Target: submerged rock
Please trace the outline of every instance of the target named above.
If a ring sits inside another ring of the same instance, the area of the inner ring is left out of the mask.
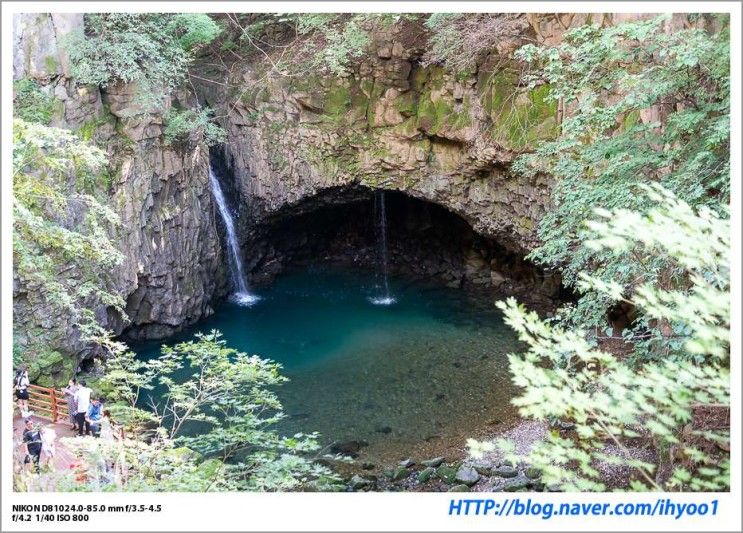
[[[455,480],[460,483],[470,486],[475,484],[480,478],[480,474],[471,466],[466,465],[462,465],[456,473]]]
[[[534,467],[529,467],[524,472],[526,477],[533,480],[536,479],[540,478],[542,474],[540,470]]]
[[[505,478],[512,478],[518,476],[518,471],[514,468],[510,466],[503,465],[491,470],[492,475]]]
[[[410,468],[415,465],[415,463],[412,459],[408,458],[401,461],[400,461],[399,465],[403,467],[404,468]]]
[[[425,469],[418,473],[418,479],[419,483],[424,483],[428,481],[436,475],[436,469],[432,467],[426,467]]]
[[[444,460],[445,460],[444,457],[438,457],[427,460],[425,460],[421,461],[421,464],[427,467],[431,467],[435,468],[438,467],[443,464]]]
[[[333,443],[330,448],[331,453],[337,454],[348,455],[353,457],[357,456],[361,448],[368,445],[367,441],[354,440],[349,441],[339,442]]]
[[[468,485],[464,484],[460,484],[452,487],[447,491],[450,492],[468,492],[470,491],[470,487]]]

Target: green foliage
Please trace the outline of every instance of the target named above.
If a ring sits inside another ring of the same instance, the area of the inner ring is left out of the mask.
[[[299,76],[324,71],[337,75],[348,74],[351,61],[362,56],[371,41],[369,26],[377,24],[387,25],[403,16],[398,15],[323,13],[279,13],[266,15],[251,19],[245,27],[239,25],[241,43],[256,51],[271,64],[270,72],[279,75]],[[281,56],[274,58],[264,50],[267,43],[262,37],[270,27],[277,31],[270,32],[280,35],[293,33],[294,37],[290,43],[283,42],[279,47],[282,51]]]
[[[219,24],[212,19],[209,15],[201,13],[181,13],[177,14],[173,14],[168,21],[168,31],[172,32],[176,37],[181,48],[187,51],[193,51],[212,42],[222,33],[222,29]]]
[[[335,490],[340,479],[328,469],[314,462],[310,456],[319,450],[316,434],[298,434],[290,438],[280,437],[270,426],[284,417],[281,405],[272,389],[287,380],[279,374],[281,365],[227,348],[218,331],[198,335],[195,340],[163,348],[162,357],[146,363],[138,360],[122,343],[109,342],[105,381],[111,390],[110,400],[116,404],[113,408],[141,424],[133,428],[137,434],[146,429],[148,445],[139,442],[135,446],[149,457],[147,470],[139,471],[138,461],[127,463],[136,470],[135,481],[119,490],[196,490],[286,490],[298,488],[312,488],[316,490]],[[140,409],[142,392],[158,386],[160,401],[151,400],[152,412]],[[158,453],[171,452],[189,450],[179,454],[175,469],[172,462],[157,459]],[[184,380],[175,379],[185,368],[190,378]],[[186,431],[195,425],[199,426],[197,431]]]
[[[220,28],[208,15],[200,14],[118,13],[97,14],[86,14],[86,31],[73,31],[66,36],[63,44],[70,58],[72,73],[79,82],[93,84],[103,87],[116,82],[135,83],[137,87],[137,97],[144,112],[162,109],[167,95],[184,80],[194,51],[214,40],[220,32]]]
[[[68,131],[15,119],[13,126],[13,234],[14,272],[22,286],[37,293],[45,305],[34,306],[46,315],[58,314],[80,329],[84,338],[92,338],[101,333],[93,310],[98,306],[109,306],[124,315],[122,298],[106,289],[107,274],[122,260],[122,255],[112,244],[109,235],[118,226],[118,216],[91,193],[96,177],[106,162],[103,151],[80,140]],[[43,316],[38,321],[48,321],[50,316]]]
[[[43,92],[37,82],[27,78],[13,81],[13,106],[14,116],[28,122],[36,122],[44,124],[48,124],[51,120],[54,114],[56,107],[54,97]]]
[[[622,255],[629,250],[643,250],[654,255],[664,255],[677,264],[688,282],[677,288],[665,288],[654,282],[644,282],[630,299],[623,297],[623,286],[588,275],[582,275],[583,290],[602,293],[612,301],[625,301],[640,308],[647,318],[670,325],[673,332],[666,340],[670,355],[661,361],[635,365],[595,346],[583,331],[566,329],[547,323],[511,300],[497,304],[505,313],[506,321],[529,347],[525,354],[508,356],[515,383],[525,390],[515,401],[523,415],[542,420],[562,419],[575,422],[575,440],[553,433],[525,459],[542,471],[544,483],[557,483],[567,490],[606,490],[596,463],[603,461],[632,468],[638,475],[629,488],[636,490],[727,490],[731,484],[729,455],[730,435],[727,428],[695,422],[695,412],[730,409],[729,347],[730,343],[730,284],[729,275],[730,223],[704,206],[696,211],[662,187],[646,188],[647,198],[657,205],[645,216],[629,210],[600,211],[601,220],[591,223],[586,249]],[[638,442],[654,445],[658,460],[650,463],[633,458],[629,448]],[[492,443],[472,443],[471,449],[476,456],[493,449]],[[612,444],[619,453],[606,454],[606,444]]]
[[[726,21],[721,20],[723,30],[712,33],[695,28],[663,32],[666,16],[609,27],[585,26],[566,32],[564,43],[555,48],[526,45],[516,55],[534,70],[523,77],[530,87],[546,82],[550,88],[546,101],[562,101],[569,114],[563,122],[561,135],[554,141],[539,143],[534,153],[518,159],[513,169],[526,175],[543,173],[554,176],[553,205],[538,227],[541,246],[531,253],[530,258],[549,267],[561,269],[565,284],[577,288],[581,272],[587,271],[604,280],[615,280],[630,294],[643,282],[655,282],[671,286],[683,282],[681,273],[666,258],[632,251],[619,255],[606,248],[597,251],[581,246],[583,222],[589,218],[595,206],[645,212],[654,205],[638,186],[657,181],[693,206],[707,205],[720,212],[729,199],[729,34]],[[603,292],[584,293],[574,308],[563,310],[564,323],[603,331],[612,301]],[[663,350],[654,341],[659,334],[651,321],[641,319],[633,332],[624,332],[628,340],[637,341],[638,354],[649,356],[661,354]]]
[[[468,77],[478,70],[478,61],[498,48],[499,43],[522,36],[526,26],[522,15],[503,13],[485,13],[481,14],[463,13],[434,13],[429,15],[425,22],[425,26],[430,32],[428,48],[422,59],[423,66],[434,64],[440,65],[462,78]]]
[[[193,144],[203,142],[209,146],[225,142],[226,138],[226,131],[212,121],[212,110],[208,108],[203,108],[197,111],[192,109],[179,109],[172,107],[165,113],[164,120],[165,126],[164,133],[166,145],[177,144]]]

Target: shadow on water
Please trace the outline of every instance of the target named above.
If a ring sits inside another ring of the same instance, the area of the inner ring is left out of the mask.
[[[255,292],[262,299],[252,307],[242,307],[225,301],[211,317],[165,342],[170,344],[193,337],[195,332],[219,329],[230,347],[280,362],[289,381],[277,390],[288,416],[277,428],[284,433],[319,431],[324,443],[348,440],[367,441],[366,456],[381,459],[400,456],[413,444],[438,439],[458,439],[479,424],[495,419],[505,422],[516,416],[509,401],[516,392],[509,378],[506,355],[519,348],[518,342],[491,302],[479,301],[456,289],[422,285],[390,277],[390,290],[397,302],[388,306],[371,305],[367,299],[376,291],[373,276],[363,272],[327,267],[311,267],[279,276],[273,284]],[[157,357],[162,343],[144,343],[133,347],[142,359]]]

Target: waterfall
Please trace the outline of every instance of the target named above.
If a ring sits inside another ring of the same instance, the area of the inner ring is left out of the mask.
[[[231,297],[231,300],[240,305],[248,306],[257,302],[259,298],[249,292],[248,286],[245,274],[236,234],[233,217],[226,202],[219,180],[211,164],[209,166],[209,177],[211,189],[221,217],[226,229],[226,234],[228,263],[230,278],[235,291]]]
[[[388,275],[387,230],[385,196],[383,191],[378,191],[375,196],[375,223],[377,247],[377,270],[380,277],[378,284],[381,290],[381,294],[370,299],[371,303],[378,305],[392,305],[396,300],[390,293]]]

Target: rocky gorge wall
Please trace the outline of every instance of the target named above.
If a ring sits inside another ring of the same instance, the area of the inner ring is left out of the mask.
[[[550,199],[550,179],[545,176],[526,178],[509,171],[515,157],[559,132],[558,104],[545,101],[547,87],[522,88],[519,66],[508,58],[524,42],[557,42],[565,28],[586,22],[594,14],[563,20],[558,16],[523,16],[518,19],[520,36],[505,38],[470,72],[457,76],[436,65],[425,65],[422,58],[429,43],[419,30],[403,22],[373,33],[370,46],[345,75],[268,76],[269,65],[259,55],[229,63],[229,69],[219,69],[229,59],[207,51],[192,68],[200,75],[171,99],[181,107],[195,107],[198,101],[211,106],[228,135],[219,157],[238,208],[239,235],[245,259],[257,279],[266,272],[276,248],[270,245],[272,221],[284,217],[289,225],[301,211],[312,212],[318,205],[346,205],[356,189],[393,191],[440,207],[469,224],[475,235],[492,243],[487,246],[471,246],[449,262],[484,286],[515,289],[502,283],[516,272],[512,258],[521,258],[537,244],[536,227]],[[220,230],[210,192],[208,177],[209,152],[203,144],[183,152],[165,144],[162,115],[137,115],[133,86],[111,85],[103,89],[78,84],[72,78],[60,36],[83,25],[83,16],[71,14],[24,14],[14,20],[14,79],[32,78],[57,104],[52,125],[68,128],[105,149],[111,161],[108,181],[101,192],[121,218],[121,230],[114,237],[126,260],[111,274],[111,287],[126,300],[127,322],[102,308],[97,314],[103,324],[134,339],[162,338],[211,313],[212,302],[227,292]],[[49,334],[61,318],[42,306],[35,287],[14,284],[14,339],[22,348],[31,336]],[[72,328],[65,335],[49,340],[50,345],[65,356],[37,372],[61,376],[69,371],[70,361],[88,356]],[[559,297],[559,275],[532,270],[520,288],[551,298]],[[454,274],[442,269],[444,279]]]
[[[243,81],[228,80],[228,84],[247,87],[239,91],[216,93],[214,87],[200,86],[205,100],[228,115],[225,124],[229,136],[224,151],[236,177],[251,222],[330,187],[359,184],[376,189],[396,190],[443,206],[464,218],[479,233],[497,240],[512,251],[524,253],[536,244],[535,227],[549,199],[549,180],[544,177],[529,179],[512,175],[508,168],[515,157],[541,138],[551,138],[557,131],[556,105],[544,102],[545,89],[518,90],[516,73],[509,68],[495,69],[500,56],[491,57],[478,72],[460,79],[438,67],[420,67],[420,49],[405,48],[403,28],[395,28],[385,35],[377,35],[371,51],[346,78],[307,75],[304,79],[278,79],[256,82],[264,74],[248,65],[240,75]]]
[[[545,100],[549,87],[522,88],[520,66],[509,58],[515,49],[527,42],[555,40],[557,21],[547,22],[523,16],[518,20],[519,36],[506,38],[469,73],[456,75],[437,65],[423,65],[428,39],[421,28],[404,22],[374,33],[367,54],[352,63],[348,73],[340,76],[306,72],[301,76],[277,75],[266,60],[235,62],[225,72],[206,65],[201,74],[218,82],[195,81],[200,100],[214,108],[228,134],[223,156],[240,200],[240,236],[257,280],[276,272],[279,252],[266,243],[266,234],[259,229],[276,217],[306,210],[316,197],[320,204],[344,203],[357,187],[398,192],[440,206],[465,220],[477,234],[501,248],[502,261],[474,247],[462,253],[469,268],[446,272],[445,279],[467,271],[483,285],[508,293],[517,287],[522,295],[537,295],[546,300],[559,298],[560,282],[558,273],[545,273],[536,268],[518,284],[504,283],[515,271],[504,267],[510,256],[524,256],[537,244],[536,227],[550,200],[550,180],[547,176],[523,177],[509,171],[513,160],[542,140],[554,138],[559,129],[557,103]],[[346,194],[328,192],[347,190]]]
[[[105,309],[96,310],[99,321],[117,334],[128,331],[136,338],[161,338],[210,313],[213,296],[225,282],[221,247],[208,182],[208,150],[202,145],[187,155],[165,146],[162,135],[162,120],[154,115],[145,119],[132,117],[134,87],[110,85],[106,90],[77,84],[71,76],[66,55],[59,42],[63,35],[83,24],[82,14],[22,14],[14,19],[14,79],[29,78],[36,81],[46,93],[54,96],[56,108],[50,125],[69,129],[105,150],[110,160],[106,178],[100,186],[99,194],[120,217],[122,227],[113,237],[117,247],[124,255],[124,261],[111,273],[110,288],[126,300],[127,321]],[[22,350],[42,337],[51,350],[46,354],[35,354],[31,375],[43,382],[66,381],[78,363],[89,355],[76,330],[52,308],[45,307],[37,287],[26,285],[16,278],[14,285],[14,343]],[[185,100],[192,96],[185,93],[177,96]]]

